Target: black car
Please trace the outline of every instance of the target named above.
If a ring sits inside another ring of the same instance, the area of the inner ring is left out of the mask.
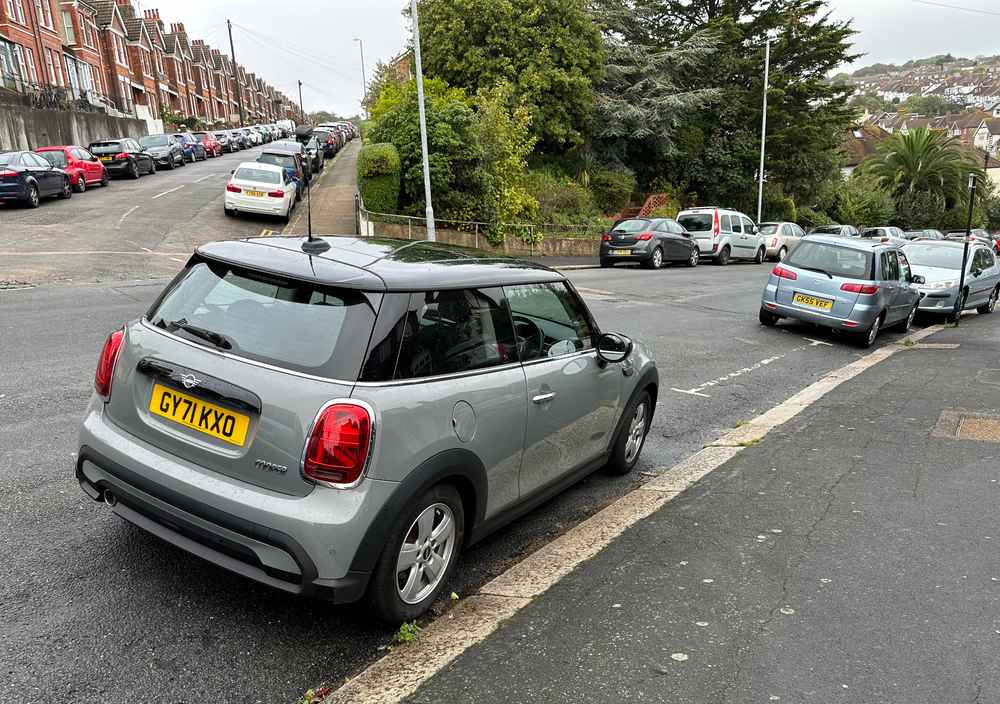
[[[133,179],[138,179],[144,174],[155,174],[157,169],[155,158],[135,140],[130,138],[122,138],[91,143],[87,149],[103,163],[109,174],[127,176]]]
[[[323,170],[325,158],[321,144],[314,135],[305,146],[306,152],[310,162],[311,168],[314,173],[318,173]]]
[[[306,184],[312,181],[311,177],[314,172],[318,170],[314,167],[314,163],[309,154],[307,144],[289,140],[279,140],[269,145],[268,150],[287,151],[299,155],[305,168]]]
[[[682,262],[692,267],[697,266],[700,256],[698,245],[687,230],[672,218],[634,218],[621,221],[602,237],[600,252],[600,263],[602,267],[610,267],[619,262],[639,262],[644,268],[659,269],[666,262]]]
[[[41,197],[57,195],[61,198],[70,198],[72,194],[71,180],[69,175],[40,156],[28,151],[0,152],[0,201],[18,201],[32,208],[38,207]]]
[[[321,129],[317,129],[313,131],[313,136],[322,147],[324,158],[329,159],[335,156],[339,147],[339,141],[330,130]]]
[[[175,136],[162,134],[160,135],[150,135],[140,139],[139,144],[155,159],[157,164],[171,170],[179,166],[185,166],[184,148]]]

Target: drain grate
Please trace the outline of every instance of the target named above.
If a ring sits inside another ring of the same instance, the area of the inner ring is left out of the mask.
[[[1000,415],[974,413],[960,410],[947,410],[942,413],[936,426],[931,435],[937,437],[971,441],[1000,443]]]

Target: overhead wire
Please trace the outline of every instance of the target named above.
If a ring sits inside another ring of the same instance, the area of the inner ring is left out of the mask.
[[[948,9],[986,15],[1000,17],[1000,12],[976,8],[962,6],[941,2],[937,2],[933,0],[913,0],[913,2],[920,4]]]

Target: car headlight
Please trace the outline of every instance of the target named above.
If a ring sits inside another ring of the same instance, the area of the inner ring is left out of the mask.
[[[931,282],[925,285],[923,288],[933,290],[942,290],[956,287],[958,284],[958,280],[948,280],[942,281]]]

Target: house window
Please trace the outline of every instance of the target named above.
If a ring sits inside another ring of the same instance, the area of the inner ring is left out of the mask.
[[[10,18],[20,24],[26,25],[24,8],[23,5],[23,0],[6,0],[7,13]]]
[[[71,14],[69,11],[63,9],[62,14],[63,24],[68,44],[75,44],[77,40]]]
[[[51,9],[49,5],[49,0],[35,0],[36,15],[40,23],[45,27],[51,30],[54,29],[52,20]]]
[[[26,67],[29,80],[33,83],[39,83],[39,78],[34,58],[33,49],[24,46],[24,56],[22,62],[22,67]]]
[[[56,79],[55,66],[53,61],[52,52],[50,49],[46,49],[44,54],[48,72],[49,80],[52,83],[56,83]]]
[[[142,72],[145,77],[150,75],[149,61],[148,52],[140,48],[140,54],[141,66]]]

